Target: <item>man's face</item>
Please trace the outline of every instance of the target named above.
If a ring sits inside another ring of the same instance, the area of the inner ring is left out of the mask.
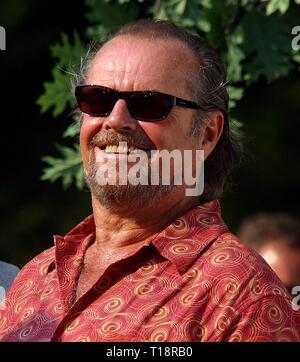
[[[120,203],[138,201],[144,206],[152,200],[160,198],[172,192],[177,197],[183,197],[182,187],[172,185],[166,186],[161,185],[151,186],[126,186],[113,185],[99,186],[95,180],[97,170],[104,165],[96,145],[114,143],[120,141],[132,143],[141,149],[148,150],[152,149],[161,150],[194,150],[199,149],[200,137],[194,137],[190,135],[192,123],[195,116],[195,110],[174,106],[166,119],[155,123],[144,122],[133,119],[128,112],[125,100],[119,99],[108,117],[97,117],[84,114],[80,137],[81,147],[84,167],[91,190],[98,200],[108,206],[112,206],[116,202]],[[107,43],[98,53],[94,59],[88,74],[87,84],[100,85],[121,91],[155,90],[189,100],[195,101],[187,89],[187,82],[198,69],[199,65],[191,51],[176,41],[151,41],[136,37],[120,36]],[[120,155],[108,154],[107,157],[117,157],[117,162],[123,162]],[[128,164],[128,170],[133,165]]]

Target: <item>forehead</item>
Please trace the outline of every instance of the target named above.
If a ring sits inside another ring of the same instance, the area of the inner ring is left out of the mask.
[[[192,80],[199,68],[199,64],[192,50],[188,48],[185,44],[175,40],[156,40],[130,36],[120,36],[113,39],[104,45],[96,55],[92,62],[88,75],[88,82],[98,84],[106,85],[121,90],[129,90],[156,89],[174,94],[181,93],[180,89],[185,88],[188,81]]]

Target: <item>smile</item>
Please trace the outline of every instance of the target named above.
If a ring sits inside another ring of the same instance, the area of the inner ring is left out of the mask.
[[[133,146],[129,146],[124,142],[120,142],[120,144],[118,145],[106,144],[108,145],[98,146],[94,147],[94,151],[96,162],[100,162],[102,163],[104,161],[105,157],[116,157],[116,155],[118,155],[117,157],[122,157],[120,158],[127,157],[129,155],[137,154],[138,156],[140,153],[141,156],[146,154],[149,156],[151,152],[151,150],[147,150],[139,148]]]
[[[126,143],[125,142],[122,144],[117,146],[115,145],[106,145],[106,147],[102,150],[106,153],[119,153],[123,154],[134,153],[139,153],[145,150],[143,150],[132,146],[128,147]]]

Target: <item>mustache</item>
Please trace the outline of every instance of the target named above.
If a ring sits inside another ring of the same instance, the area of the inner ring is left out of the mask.
[[[91,148],[92,147],[109,144],[118,146],[120,142],[127,142],[128,146],[132,146],[137,148],[150,149],[156,149],[156,147],[153,143],[147,136],[142,133],[119,133],[112,131],[101,130],[95,135],[93,137],[90,143]]]

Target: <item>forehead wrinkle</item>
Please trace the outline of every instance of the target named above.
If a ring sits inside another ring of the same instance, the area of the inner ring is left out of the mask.
[[[133,89],[145,89],[145,85],[144,87],[143,84],[151,82],[151,83],[160,81],[161,77],[155,73],[144,73],[141,69],[140,63],[135,72],[131,70],[131,64],[125,65],[125,69],[120,70],[112,69],[108,69],[101,64],[95,68],[91,68],[90,74],[88,76],[88,81],[90,84],[109,85],[113,88],[120,89],[130,87]],[[155,89],[152,85],[151,89]],[[148,85],[147,89],[150,87]]]
[[[97,84],[105,86],[106,85],[110,85],[110,87],[114,88],[114,85],[117,86],[123,83],[123,84],[127,82],[126,77],[126,72],[122,70],[116,71],[116,70],[103,67],[103,64],[100,64],[96,69],[94,68],[93,67],[88,75],[88,82],[93,84]]]
[[[105,60],[101,61],[101,56],[100,59],[96,59],[96,61],[92,66],[88,75],[88,79],[91,79],[93,83],[103,80],[112,84],[115,84],[116,87],[125,86],[129,84],[129,79],[128,79],[132,72],[132,65],[128,62],[109,60],[103,59]],[[105,75],[105,77],[102,76]]]
[[[102,48],[96,56],[90,70],[90,74],[94,82],[104,78],[108,79],[109,83],[122,90],[138,90],[159,88],[163,82],[167,82],[170,76],[175,87],[172,93],[170,88],[168,93],[183,97],[184,93],[188,92],[191,97],[187,98],[194,98],[192,81],[197,71],[195,65],[195,59],[191,60],[191,53],[182,44],[175,42],[161,48],[159,50],[162,55],[162,64],[165,64],[166,60],[169,56],[170,49],[178,48],[176,59],[172,58],[171,62],[168,65],[168,78],[165,73],[161,74],[159,64],[159,59],[154,58],[154,62],[150,68],[148,62],[148,58],[144,56],[146,54],[139,52],[134,52],[134,56],[140,60],[133,63],[131,61],[132,51],[129,39],[122,38],[122,43],[117,42],[118,46],[122,45],[119,51],[114,48],[109,48],[112,43],[108,44]],[[150,47],[155,44],[150,41]],[[155,41],[156,44],[165,42]],[[154,48],[155,53],[158,50]],[[113,44],[116,41],[112,40]]]

